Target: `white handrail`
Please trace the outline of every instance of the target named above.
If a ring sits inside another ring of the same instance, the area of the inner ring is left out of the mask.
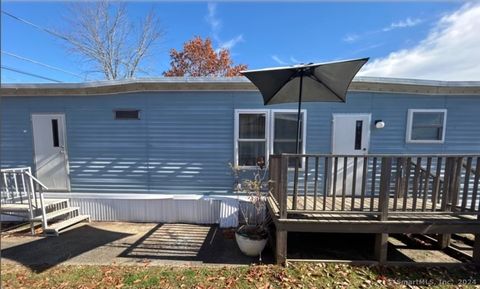
[[[2,190],[2,194],[5,193],[5,202],[9,201],[14,203],[18,201],[18,196],[22,204],[23,202],[22,195],[26,194],[26,198],[28,202],[29,212],[28,210],[30,221],[34,219],[34,206],[36,210],[39,209],[37,196],[35,187],[35,183],[39,185],[40,189],[38,192],[40,200],[40,206],[42,218],[42,224],[43,230],[47,229],[48,225],[46,216],[46,212],[44,202],[43,189],[48,190],[48,187],[36,178],[31,172],[31,167],[23,167],[21,168],[13,168],[1,169],[0,172],[3,176],[3,181],[5,184],[5,190]],[[19,190],[19,183],[16,181],[19,174],[21,177],[21,190]],[[33,222],[31,222],[31,232],[34,234]],[[13,185],[15,186],[10,191],[9,186]],[[25,176],[29,176],[29,180],[25,180]],[[35,201],[35,206],[32,202]],[[12,175],[13,177],[13,183],[12,180]]]
[[[40,181],[35,177],[28,171],[25,171],[26,174],[34,180],[34,181],[45,189],[48,190],[48,187],[46,186]]]
[[[29,167],[21,167],[19,168],[6,168],[0,169],[0,172],[10,172],[23,171],[28,170],[31,168]]]
[[[44,201],[43,191],[41,189],[39,192],[40,200],[40,204],[42,216],[42,225],[44,232],[48,227],[48,226]],[[25,172],[30,178],[30,179],[32,186],[33,193],[35,196],[35,190],[33,187],[33,180],[43,188],[48,190],[48,187],[47,187],[40,181],[29,172],[31,172],[30,168]]]

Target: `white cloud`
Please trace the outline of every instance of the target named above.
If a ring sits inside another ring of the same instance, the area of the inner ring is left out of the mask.
[[[342,38],[343,41],[349,43],[353,43],[359,40],[364,38],[373,36],[383,32],[388,32],[392,30],[406,28],[408,28],[416,26],[422,23],[423,21],[424,20],[417,18],[413,19],[409,17],[404,20],[396,21],[398,22],[393,22],[389,25],[381,29],[372,30],[361,33],[350,33],[346,35]]]
[[[377,59],[369,63],[360,71],[359,75],[371,76],[416,78],[442,80],[480,80],[480,39],[479,35],[480,27],[480,5],[465,4],[458,10],[441,18],[435,25],[426,38],[413,47],[396,51],[383,58]]]
[[[366,51],[380,47],[384,45],[386,43],[373,43],[375,44],[370,44],[366,46],[361,47],[350,52],[348,55],[352,56],[357,55]]]
[[[224,49],[231,50],[237,43],[242,42],[244,41],[243,36],[242,34],[241,34],[229,40],[222,42],[219,43],[220,47],[220,49]]]
[[[386,32],[389,31],[396,29],[403,28],[407,28],[416,26],[421,23],[424,22],[420,19],[416,19],[408,18],[407,19],[396,22],[391,23],[390,25],[382,29],[382,31]]]
[[[345,42],[350,43],[352,43],[356,41],[357,39],[358,41],[359,35],[355,34],[346,34],[348,35],[344,36],[342,40]]]
[[[207,3],[208,13],[206,17],[205,18],[209,25],[211,26],[212,32],[216,33],[220,29],[221,25],[221,21],[217,18],[216,13],[217,6],[216,3]]]
[[[208,12],[205,19],[211,28],[211,33],[213,40],[218,43],[217,53],[221,49],[226,49],[230,50],[237,44],[244,41],[243,35],[240,34],[230,39],[226,40],[222,40],[219,35],[222,25],[222,21],[218,18],[217,13],[217,3],[208,3],[207,6]]]
[[[281,59],[276,55],[272,55],[271,58],[277,63],[281,65],[286,65],[289,64],[285,61]]]
[[[301,62],[294,57],[292,56],[291,55],[290,60],[292,63],[297,63],[297,64]]]

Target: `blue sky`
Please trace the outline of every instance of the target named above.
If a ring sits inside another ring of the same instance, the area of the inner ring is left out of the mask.
[[[480,50],[480,37],[474,32],[476,28],[480,29],[480,5],[457,2],[426,2],[422,3],[406,2],[383,3],[373,2],[303,2],[299,3],[289,2],[249,2],[245,3],[211,2],[128,2],[129,17],[136,20],[153,7],[161,19],[166,35],[148,63],[151,77],[159,76],[169,65],[168,49],[175,48],[180,49],[183,43],[196,35],[213,38],[216,48],[229,46],[235,63],[246,63],[251,69],[307,62],[315,62],[364,57],[371,57],[370,65],[363,71],[364,75],[458,80],[480,80],[480,71],[472,65],[472,59]],[[80,75],[87,67],[78,57],[66,51],[62,40],[2,14],[1,25],[2,51],[42,62]],[[62,16],[68,3],[62,2],[2,2],[2,10],[46,28],[60,30],[65,29]],[[2,65],[66,82],[79,82],[81,78],[33,64],[2,53]],[[46,81],[2,69],[1,82],[44,82]],[[451,73],[452,67],[450,63],[443,63],[444,72],[439,71],[437,61],[445,61],[446,56],[462,73]],[[468,31],[458,33],[458,26]],[[463,62],[458,64],[459,57]]]

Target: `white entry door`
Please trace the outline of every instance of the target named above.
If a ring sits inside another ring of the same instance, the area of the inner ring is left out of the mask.
[[[368,154],[370,137],[370,114],[333,114],[332,146],[332,154],[337,155],[360,156]],[[353,190],[354,157],[348,158],[345,167],[345,158],[339,157],[337,165],[337,180],[335,190],[337,195],[343,193],[343,179],[344,169],[346,172],[346,186],[345,191],[347,195],[351,195]],[[362,182],[363,162],[363,158],[359,157],[357,160],[357,169],[355,187],[355,193],[359,195]],[[335,173],[333,164],[332,166],[332,178]]]
[[[69,191],[69,180],[68,161],[66,147],[65,124],[65,116],[62,114],[32,114],[32,120],[36,174],[39,180],[51,190],[58,191]]]
[[[333,114],[333,128],[332,153],[339,155],[362,155],[367,154],[369,149],[370,127],[370,114]]]

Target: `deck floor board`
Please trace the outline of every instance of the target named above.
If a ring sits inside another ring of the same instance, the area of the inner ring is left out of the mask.
[[[364,199],[364,205],[362,210],[360,204],[361,200],[360,197],[354,197],[353,202],[354,206],[352,210],[352,200],[351,196],[345,197],[345,210],[341,211],[342,201],[337,195],[335,199],[331,196],[326,197],[326,210],[323,209],[324,196],[317,196],[316,201],[317,205],[314,211],[314,196],[307,196],[307,205],[305,209],[303,205],[305,201],[305,196],[297,196],[297,206],[295,212],[289,212],[289,218],[295,219],[316,219],[322,222],[336,223],[343,222],[352,222],[359,221],[373,223],[378,223],[378,218],[374,213],[372,216],[371,203],[373,200],[373,212],[378,211],[378,197],[371,198],[370,196]],[[406,206],[404,207],[403,197],[397,198],[397,207],[394,211],[394,197],[389,198],[389,210],[388,221],[393,221],[407,224],[422,221],[432,220],[448,222],[451,221],[471,221],[477,218],[473,215],[458,215],[438,214],[432,211],[433,203],[427,199],[426,203],[426,209],[422,212],[423,199],[417,198],[416,209],[411,198],[407,199]],[[293,210],[293,196],[289,196],[287,202],[288,210]],[[440,211],[440,205],[438,204],[435,209]],[[301,211],[306,210],[306,212]]]
[[[360,197],[355,197],[353,200],[354,205],[352,210],[352,198],[349,196],[345,198],[345,210],[353,211],[370,211],[372,202],[372,198],[365,198],[364,203],[363,210],[361,210],[361,201]],[[415,208],[412,198],[407,199],[406,206],[403,206],[403,198],[399,197],[397,202],[397,208],[394,208],[394,199],[392,196],[389,200],[389,210],[394,211],[411,211]],[[333,197],[326,197],[326,209],[334,211],[342,211],[342,199],[337,196],[334,201]],[[305,196],[298,196],[296,210],[304,210]],[[307,196],[307,205],[305,210],[314,210],[314,196]],[[323,208],[324,196],[317,196],[316,203],[316,210],[321,211]],[[423,201],[422,199],[416,199],[416,207],[415,211],[422,211]],[[289,196],[287,202],[287,206],[289,210],[293,209],[293,196]],[[426,200],[426,207],[425,211],[431,211],[433,206],[432,201]],[[377,210],[379,201],[377,197],[373,197],[373,206],[374,210]],[[440,204],[436,204],[436,210],[440,210]]]

